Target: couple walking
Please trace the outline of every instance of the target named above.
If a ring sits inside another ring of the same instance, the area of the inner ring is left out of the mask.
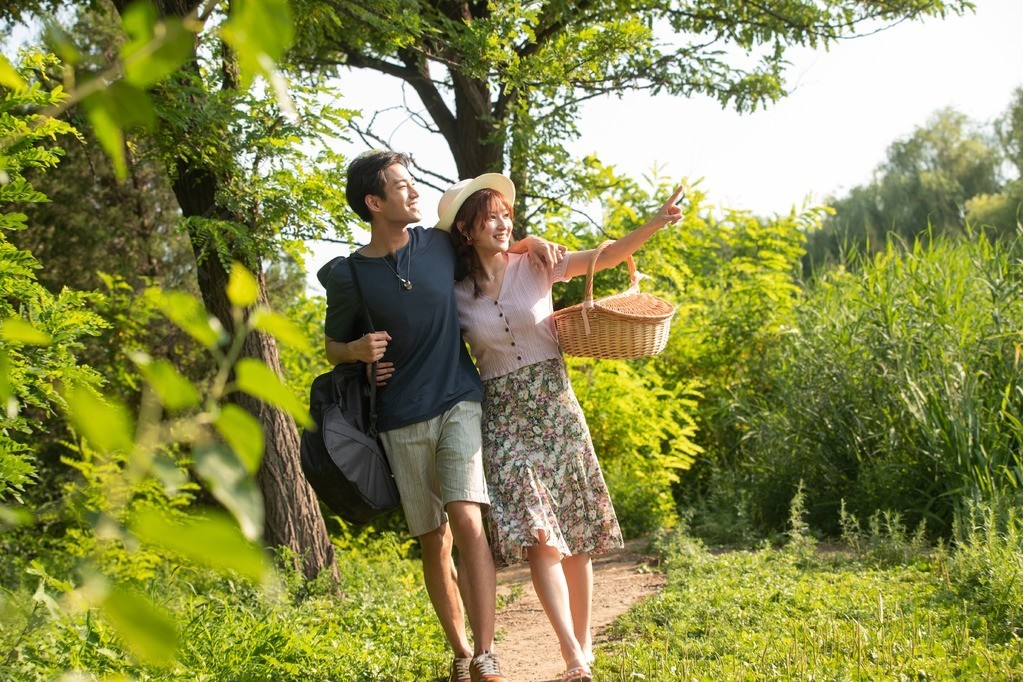
[[[419,196],[406,154],[387,151],[363,154],[348,167],[347,200],[355,212],[370,224],[371,241],[350,256],[377,332],[366,331],[361,302],[343,257],[335,258],[317,273],[327,292],[326,351],[331,364],[378,361],[378,426],[400,493],[409,531],[420,540],[426,590],[454,653],[450,682],[497,682],[505,680],[494,650],[496,568],[528,560],[538,597],[556,633],[566,668],[562,682],[590,682],[593,657],[589,622],[593,582],[591,555],[622,546],[621,534],[582,413],[571,388],[552,324],[551,284],[584,274],[592,252],[565,253],[563,248],[533,236],[511,244],[515,187],[507,177],[492,173],[457,183],[441,196],[436,229],[415,225],[420,219]],[[654,217],[600,254],[598,270],[622,262],[658,230],[679,219],[678,189]],[[464,626],[467,614],[473,637],[471,645]]]

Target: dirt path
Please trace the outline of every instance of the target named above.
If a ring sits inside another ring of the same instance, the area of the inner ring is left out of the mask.
[[[498,571],[498,595],[510,601],[497,613],[497,626],[500,638],[497,649],[502,661],[502,667],[510,682],[557,682],[564,669],[557,641],[533,589],[527,563]],[[624,549],[594,558],[594,575],[593,624],[596,650],[600,650],[604,642],[603,629],[637,601],[658,592],[665,582],[662,574],[642,570],[652,559],[643,553],[647,540],[635,540],[627,543]]]

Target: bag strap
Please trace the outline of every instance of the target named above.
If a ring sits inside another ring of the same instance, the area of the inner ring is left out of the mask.
[[[588,336],[590,332],[590,326],[587,312],[594,307],[593,294],[593,280],[597,262],[602,252],[615,241],[607,240],[600,244],[593,250],[586,275],[585,296],[581,308],[585,332]],[[630,287],[623,293],[636,293],[639,289],[639,280],[645,276],[637,271],[632,255],[628,255],[626,261],[630,276]]]
[[[368,382],[370,391],[369,418],[367,433],[371,438],[376,437],[377,433],[376,427],[377,417],[376,404],[377,382],[376,378],[377,374],[377,362],[375,361],[370,366],[370,378]],[[363,310],[370,333],[375,331],[371,316],[360,284],[356,269],[351,257],[346,258],[355,286],[357,294],[362,304]]]

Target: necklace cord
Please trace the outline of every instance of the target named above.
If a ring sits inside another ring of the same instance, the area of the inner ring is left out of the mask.
[[[400,273],[400,265],[396,252],[395,263],[395,267],[392,267],[388,259],[388,253],[380,257],[387,267],[395,276],[404,290],[411,290],[413,286],[411,279],[411,266],[412,252],[410,243],[410,250],[408,251],[407,266],[407,277],[403,278]]]

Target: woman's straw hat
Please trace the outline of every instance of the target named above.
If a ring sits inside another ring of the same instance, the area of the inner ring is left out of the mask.
[[[511,206],[515,199],[515,187],[511,179],[499,173],[485,173],[475,178],[462,180],[455,184],[445,191],[438,204],[438,217],[437,228],[446,231],[450,231],[456,215],[466,199],[479,190],[484,189],[491,189],[501,193]]]

